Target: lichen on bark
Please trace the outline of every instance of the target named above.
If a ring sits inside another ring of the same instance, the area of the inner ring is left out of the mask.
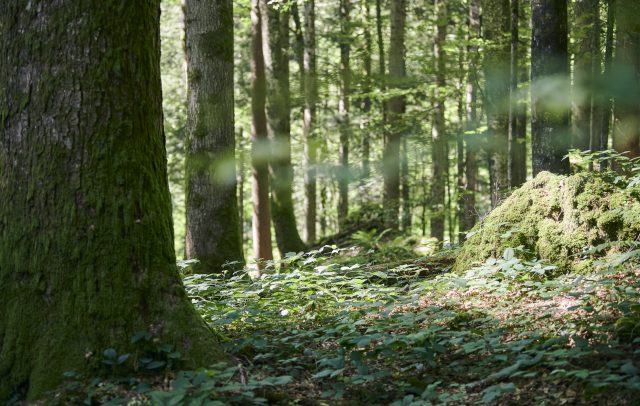
[[[527,256],[558,266],[558,272],[580,271],[592,265],[593,257],[579,255],[589,248],[603,243],[622,240],[635,240],[640,234],[640,201],[637,191],[617,186],[608,176],[582,173],[569,176],[557,175],[542,171],[538,176],[526,183],[498,206],[481,222],[472,229],[454,264],[454,271],[463,271],[491,257],[500,256],[507,247],[524,247]]]

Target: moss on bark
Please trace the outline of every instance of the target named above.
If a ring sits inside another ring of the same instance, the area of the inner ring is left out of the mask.
[[[215,337],[193,309],[176,270],[162,121],[159,58],[159,0],[143,2],[64,1],[34,2],[27,0],[10,0],[0,6],[0,58],[0,111],[6,112],[0,135],[0,362],[0,404],[17,392],[33,400],[58,384],[68,369],[95,374],[106,348],[115,348],[119,353],[134,352],[130,339],[139,330],[151,331],[161,342],[170,343],[188,360],[184,367],[205,366],[224,357]]]
[[[591,246],[618,240],[635,240],[640,234],[640,202],[637,191],[622,189],[603,176],[596,176],[584,173],[569,176],[555,175],[548,172],[543,172],[517,190],[472,230],[456,260],[453,270],[463,271],[490,257],[501,255],[505,248],[523,246],[532,256],[557,265],[560,272],[579,271],[590,265],[590,259],[577,255]]]

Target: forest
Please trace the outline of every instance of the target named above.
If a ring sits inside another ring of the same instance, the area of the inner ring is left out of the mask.
[[[0,0],[0,405],[221,406],[228,405],[637,405],[640,401],[640,1],[631,0]]]

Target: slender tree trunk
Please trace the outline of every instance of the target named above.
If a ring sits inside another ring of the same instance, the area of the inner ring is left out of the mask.
[[[601,91],[603,99],[602,104],[602,125],[601,130],[598,136],[599,140],[599,149],[603,151],[608,149],[610,126],[612,116],[613,102],[613,97],[605,83],[609,83],[612,79],[613,57],[615,18],[615,0],[607,0],[607,20],[605,46],[605,55],[604,62],[605,68],[601,80],[602,84]],[[605,168],[608,163],[604,162],[601,170]]]
[[[188,76],[188,115],[185,162],[186,166],[186,258],[200,261],[192,268],[199,273],[220,273],[225,262],[236,262],[235,267],[242,267],[244,263],[237,207],[237,189],[235,166],[234,100],[233,77],[234,70],[233,51],[233,10],[231,0],[221,0],[215,3],[187,0],[185,9],[186,33],[186,49]]]
[[[515,136],[511,145],[512,149],[512,161],[509,167],[511,171],[510,186],[514,188],[521,186],[526,181],[527,175],[527,118],[527,112],[528,86],[524,86],[517,91],[517,100],[515,106],[515,118],[516,122],[515,131]],[[517,73],[520,83],[525,83],[529,81],[529,67],[526,55],[526,47],[522,53],[518,52],[517,63]],[[529,22],[519,3],[517,12],[518,26],[525,24],[528,28]],[[513,14],[514,8],[512,6],[512,19],[514,18]],[[518,47],[520,44],[520,39],[518,39]],[[519,2],[521,0],[511,0]]]
[[[616,0],[616,21],[617,25],[615,65],[613,69],[615,105],[614,110],[613,137],[613,149],[619,152],[627,152],[626,156],[633,158],[640,156],[640,9],[637,2],[632,0]]]
[[[382,5],[382,0],[376,0],[376,31],[378,50],[378,71],[379,79],[378,79],[380,91],[384,93],[386,90],[386,76],[384,43],[383,28]],[[382,125],[385,126],[387,119],[387,107],[385,102],[381,100],[380,106],[382,117]]]
[[[340,167],[338,175],[339,194],[338,205],[338,219],[339,229],[343,228],[348,213],[349,203],[349,183],[350,179],[349,156],[350,123],[349,110],[351,86],[350,57],[350,44],[351,40],[350,35],[350,0],[340,0],[339,5],[340,35],[340,88],[339,111],[340,154]]]
[[[569,94],[568,32],[567,11],[567,0],[532,0],[532,46],[531,50],[532,68],[531,72],[532,80],[531,94],[532,98],[532,156],[534,177],[542,170],[560,174],[568,174],[570,170],[568,159],[563,159],[567,153],[570,143],[569,113],[570,107],[562,98],[558,99],[558,95]],[[553,92],[547,91],[552,86]]]
[[[400,191],[400,149],[402,138],[403,117],[405,110],[405,96],[393,96],[387,103],[388,116],[390,131],[385,133],[385,139],[383,157],[383,166],[384,190],[383,201],[386,227],[397,230],[398,226]],[[389,59],[389,86],[395,88],[401,88],[405,79],[405,57],[404,38],[406,7],[405,0],[390,0],[390,29],[391,33]]]
[[[305,242],[310,243],[316,240],[317,202],[317,156],[318,142],[315,133],[315,129],[317,94],[316,63],[315,14],[315,0],[305,0],[304,5],[304,85],[305,102],[303,120],[305,171]]]
[[[405,135],[402,139],[401,160],[402,200],[402,228],[405,233],[410,233],[412,224],[412,208],[410,184],[409,162],[408,157],[409,157],[408,150],[408,141]]]
[[[597,22],[599,18],[599,0],[577,0],[574,4],[574,25],[573,34],[576,52],[574,56],[573,79],[573,99],[572,112],[573,138],[572,147],[584,151],[593,149],[591,143],[592,108],[594,100],[593,88],[596,77],[600,75],[599,31]]]
[[[445,186],[446,166],[448,165],[446,153],[447,147],[445,120],[445,98],[444,93],[446,69],[444,46],[446,35],[448,14],[444,0],[435,0],[435,8],[437,22],[434,46],[434,55],[436,78],[436,88],[434,92],[434,107],[432,131],[432,148],[431,152],[432,164],[431,209],[430,235],[440,241],[444,241],[445,205]]]
[[[508,184],[510,188],[515,188],[520,186],[526,181],[526,123],[522,116],[526,111],[526,106],[521,102],[522,96],[518,90],[518,79],[521,75],[521,66],[519,52],[518,48],[519,44],[519,27],[520,15],[519,4],[521,0],[511,0],[511,46],[510,83],[509,125]]]
[[[187,361],[180,367],[192,368],[225,359],[217,342],[191,305],[176,269],[163,128],[160,75],[159,1],[129,2],[77,1],[31,3],[27,0],[13,0],[0,4],[0,105],[2,130],[0,136],[0,305],[0,403],[5,404],[13,394],[33,400],[59,385],[65,371],[75,370],[92,377],[97,375],[105,348],[115,348],[120,353],[135,352],[130,338],[140,330],[149,331],[159,342],[173,344]]]
[[[484,55],[485,93],[484,101],[486,107],[488,126],[488,143],[491,201],[492,208],[496,206],[501,200],[508,186],[509,114],[510,74],[510,45],[507,39],[510,32],[510,0],[483,0],[483,27],[484,37],[488,44],[488,48]]]
[[[372,73],[372,42],[369,22],[371,18],[369,4],[369,0],[363,0],[362,4],[365,17],[363,62],[365,76],[362,91],[365,95],[362,102],[362,119],[361,123],[362,143],[362,162],[361,179],[364,184],[370,176],[371,172],[370,156],[371,154],[371,136],[370,132],[371,120],[371,111],[372,101],[369,95],[371,93],[373,80]],[[368,190],[363,190],[363,195],[368,195]],[[364,201],[368,200],[369,196],[363,196]]]
[[[465,152],[464,143],[465,121],[465,98],[466,94],[463,90],[466,84],[467,74],[465,67],[465,62],[466,54],[464,46],[460,45],[458,51],[459,89],[459,93],[457,111],[459,127],[456,139],[456,216],[458,228],[458,242],[463,243],[465,234],[461,226],[461,220],[463,216],[465,187]],[[460,27],[458,31],[459,38],[465,38],[464,28]]]
[[[266,99],[267,127],[271,148],[272,155],[269,163],[271,187],[271,216],[274,227],[277,246],[282,257],[289,252],[296,252],[303,251],[305,246],[298,233],[292,197],[293,170],[291,160],[289,72],[289,11],[265,0],[260,0],[260,8],[262,19],[262,44],[264,60],[267,95]]]
[[[273,259],[271,236],[271,223],[269,191],[269,171],[268,164],[270,153],[270,148],[267,131],[267,120],[265,111],[266,97],[266,89],[262,37],[262,17],[260,7],[260,0],[252,0],[251,19],[252,51],[251,67],[252,79],[252,96],[251,103],[252,123],[251,130],[252,146],[251,150],[252,156],[252,191],[253,213],[252,225],[253,231],[253,250],[254,256],[258,262],[258,268],[262,269],[262,260],[269,260]]]
[[[472,41],[480,38],[480,0],[469,0],[469,36],[470,44],[467,49],[469,75],[466,90],[466,120],[465,124],[467,132],[476,131],[478,126],[477,111],[477,106],[479,79],[478,75],[479,63],[478,47]],[[462,214],[460,219],[459,230],[465,235],[475,225],[477,218],[475,203],[477,164],[478,133],[465,136],[465,150],[466,154],[464,164],[464,189],[462,205]]]
[[[245,196],[244,192],[245,178],[245,163],[244,138],[244,131],[243,127],[240,127],[239,132],[238,143],[239,155],[237,176],[238,190],[238,207],[239,231],[241,240],[240,244],[244,249],[244,244],[245,238],[244,231],[245,217],[244,212]]]

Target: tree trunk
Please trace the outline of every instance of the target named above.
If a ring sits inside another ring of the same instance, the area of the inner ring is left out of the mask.
[[[386,90],[386,76],[384,44],[382,9],[382,0],[376,0],[376,31],[378,51],[378,76],[379,89],[383,94]],[[381,99],[380,106],[382,117],[382,128],[386,124],[387,118],[387,107],[385,102]]]
[[[627,152],[626,156],[633,158],[640,156],[640,8],[635,0],[616,0],[616,12],[617,36],[615,65],[613,69],[615,105],[614,109],[613,140],[613,148],[619,152]]]
[[[591,143],[591,125],[594,118],[591,113],[594,100],[593,87],[596,77],[600,75],[599,31],[597,22],[599,18],[599,0],[577,0],[574,4],[574,21],[573,34],[576,52],[574,56],[573,81],[573,98],[572,113],[573,137],[572,148],[583,150],[592,150]]]
[[[410,184],[410,179],[408,155],[408,141],[406,136],[402,136],[401,161],[401,169],[402,191],[402,230],[406,233],[410,233],[412,225],[412,208]]]
[[[516,122],[515,129],[515,135],[512,139],[511,147],[512,151],[511,157],[512,161],[509,167],[511,171],[509,183],[511,188],[515,188],[519,187],[526,182],[527,174],[527,142],[526,138],[527,132],[527,110],[528,86],[523,86],[517,93],[517,100],[515,104],[515,118]],[[525,83],[529,81],[529,65],[526,57],[522,57],[518,53],[516,68],[520,83]],[[512,7],[512,25],[514,16],[514,7],[518,7],[517,14],[518,12],[518,27],[523,21],[528,27],[528,20],[519,5]],[[511,0],[518,3],[521,0]],[[522,53],[526,56],[526,51]],[[518,38],[518,46],[520,41]]]
[[[350,122],[349,111],[351,79],[350,66],[350,7],[349,0],[340,0],[339,5],[340,35],[340,88],[339,111],[340,154],[340,164],[338,174],[339,197],[338,202],[338,219],[339,229],[342,230],[348,214],[349,202],[349,182],[350,178],[349,155]]]
[[[258,263],[258,269],[262,268],[261,260],[269,260],[273,259],[271,236],[269,185],[269,170],[268,165],[270,153],[270,148],[267,131],[267,120],[265,111],[266,97],[266,89],[262,37],[262,27],[263,23],[260,4],[260,0],[252,0],[251,9],[251,33],[252,37],[251,82],[251,107],[252,119],[251,132],[252,146],[251,151],[252,173],[252,191],[253,213],[252,225],[253,233],[253,254]]]
[[[469,0],[469,36],[470,44],[467,49],[468,57],[468,68],[469,74],[466,91],[466,120],[465,124],[467,132],[476,131],[478,126],[477,111],[477,104],[479,80],[478,74],[479,62],[478,48],[472,41],[480,38],[480,0]],[[464,187],[462,199],[462,214],[460,218],[459,229],[462,237],[466,236],[466,232],[470,230],[475,224],[477,220],[475,204],[477,165],[478,134],[465,135]]]
[[[163,129],[159,59],[159,1],[135,2],[74,1],[33,3],[27,0],[4,1],[0,7],[0,81],[3,90],[0,94],[1,125],[0,138],[0,294],[0,404],[16,393],[32,401],[61,382],[63,372],[73,369],[94,377],[100,367],[104,349],[113,348],[120,353],[137,353],[130,340],[137,331],[148,331],[163,343],[173,344],[189,362],[184,367],[206,366],[224,357],[218,344],[189,302],[176,269]]]
[[[215,2],[206,2],[187,0],[185,6],[187,67],[188,71],[188,129],[185,143],[186,185],[186,258],[200,261],[192,268],[199,273],[220,273],[225,262],[236,262],[235,267],[242,267],[244,263],[237,210],[237,189],[235,165],[234,102],[233,75],[234,68],[233,53],[233,10],[231,0],[222,0]]]
[[[508,187],[509,111],[510,77],[510,44],[507,39],[510,31],[510,0],[483,0],[483,32],[488,48],[484,55],[485,93],[484,100],[487,114],[488,130],[488,143],[491,202],[493,208],[499,203]]]
[[[432,164],[431,209],[430,235],[440,241],[444,240],[445,206],[445,175],[448,162],[446,154],[447,146],[445,122],[445,80],[446,70],[444,46],[447,28],[447,10],[445,0],[435,0],[435,10],[437,22],[436,33],[434,45],[434,55],[436,78],[436,88],[434,92],[434,107],[432,131],[432,148],[431,152]]]
[[[532,29],[531,70],[532,84],[531,88],[532,106],[532,150],[533,176],[537,175],[541,170],[559,174],[568,174],[570,170],[568,159],[563,159],[568,151],[570,143],[569,114],[570,108],[569,103],[565,102],[564,95],[570,94],[568,50],[567,0],[532,0]]]
[[[599,150],[603,151],[608,149],[610,127],[612,115],[613,103],[613,99],[612,94],[605,84],[610,82],[612,79],[614,36],[615,22],[615,0],[607,0],[607,23],[605,44],[604,71],[601,78],[602,118],[601,129],[598,135]],[[601,170],[605,169],[608,164],[604,161]]]
[[[386,228],[397,230],[398,226],[400,191],[400,149],[402,137],[403,116],[405,111],[405,96],[397,95],[390,98],[387,104],[388,117],[390,130],[385,133],[385,139],[383,157],[383,169],[384,187],[383,202]],[[405,79],[405,55],[404,38],[406,7],[405,0],[390,0],[390,19],[389,72],[389,87],[397,89],[402,87]]]
[[[519,100],[523,97],[518,93],[518,80],[521,75],[520,61],[518,49],[519,37],[519,23],[520,17],[519,2],[522,0],[511,0],[511,46],[510,81],[509,125],[508,184],[509,188],[516,188],[522,185],[526,180],[526,123],[522,117],[523,111],[526,115],[526,106]]]
[[[372,102],[370,95],[373,81],[372,72],[372,42],[369,22],[371,18],[369,4],[369,0],[363,0],[362,2],[365,19],[364,36],[364,44],[363,61],[365,78],[364,78],[362,91],[365,95],[362,102],[362,111],[363,115],[361,123],[362,143],[362,163],[361,176],[363,185],[371,175],[371,166],[370,162],[371,148],[371,116],[370,118]],[[363,192],[363,202],[369,201],[369,192],[366,188]]]
[[[298,233],[292,197],[293,169],[291,159],[290,112],[289,75],[289,11],[265,0],[260,0],[262,20],[262,42],[267,94],[266,100],[267,124],[268,135],[271,142],[271,158],[269,162],[271,186],[271,216],[274,227],[277,246],[282,257],[289,252],[299,252],[304,250],[305,246]]]
[[[316,240],[317,198],[317,158],[318,142],[315,132],[316,108],[317,97],[316,50],[315,27],[315,0],[305,0],[304,5],[304,78],[304,91],[305,103],[303,117],[303,121],[305,168],[305,241],[310,244]]]

